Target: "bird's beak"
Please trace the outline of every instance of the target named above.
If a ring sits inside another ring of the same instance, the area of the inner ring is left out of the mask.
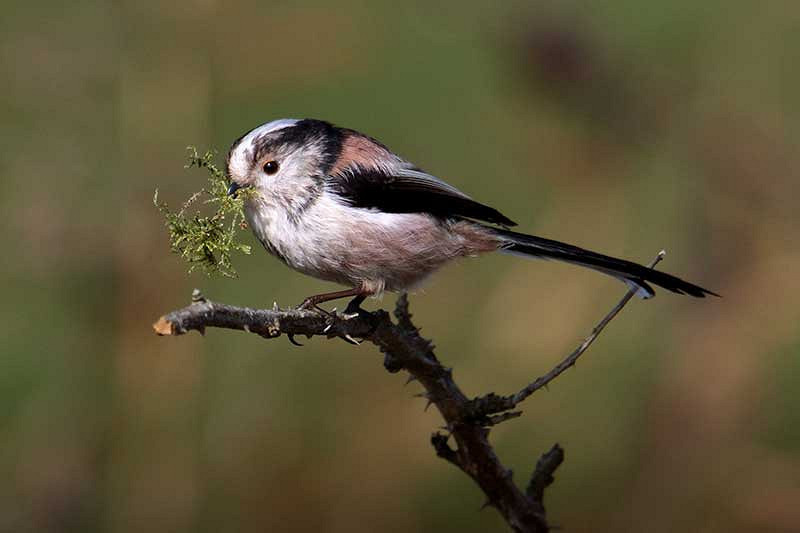
[[[229,186],[229,187],[227,191],[228,196],[231,196],[236,197],[237,193],[238,190],[242,188],[242,185],[239,184],[233,181],[232,181]]]

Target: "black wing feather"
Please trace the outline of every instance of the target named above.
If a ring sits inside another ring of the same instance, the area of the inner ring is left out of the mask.
[[[361,208],[373,208],[392,213],[427,213],[440,218],[468,218],[506,226],[516,226],[514,222],[495,209],[475,201],[457,189],[442,181],[417,169],[407,168],[391,172],[357,166],[348,169],[328,179],[328,188],[353,206]]]

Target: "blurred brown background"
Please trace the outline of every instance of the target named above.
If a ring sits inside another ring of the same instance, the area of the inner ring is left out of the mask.
[[[663,268],[721,293],[722,300],[699,301],[662,292],[652,302],[633,301],[579,365],[526,405],[525,415],[492,433],[498,452],[523,484],[539,454],[558,440],[568,455],[546,500],[552,521],[571,531],[800,531],[800,263],[798,197],[800,86],[800,5],[796,2],[558,2],[451,2],[276,2],[198,0],[176,4],[156,2],[3,3],[0,21],[0,205],[4,214],[0,370],[0,531],[488,531],[505,527],[465,476],[434,456],[427,438],[441,422],[399,375],[387,375],[375,349],[313,338],[304,348],[223,330],[173,339],[156,337],[149,326],[162,313],[187,303],[193,286],[215,299],[254,306],[289,305],[330,286],[291,272],[261,250],[235,260],[241,276],[235,280],[187,276],[181,260],[170,254],[162,219],[151,203],[155,187],[174,206],[202,185],[204,175],[182,169],[186,144],[225,151],[233,139],[261,122],[283,117],[316,117],[365,131],[430,171],[509,215],[528,231],[644,262],[666,247]],[[500,256],[464,262],[445,271],[411,301],[415,317],[468,394],[513,391],[554,364],[574,346],[625,289],[621,284],[585,270]]]

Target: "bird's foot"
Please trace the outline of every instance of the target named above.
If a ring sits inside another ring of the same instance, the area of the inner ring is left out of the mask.
[[[318,305],[316,299],[313,297],[307,297],[296,309],[298,310],[315,311],[323,315],[332,318],[333,314]]]

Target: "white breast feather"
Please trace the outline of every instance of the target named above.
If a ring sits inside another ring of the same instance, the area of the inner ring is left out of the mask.
[[[290,221],[283,210],[271,208],[263,203],[256,208],[247,208],[248,221],[259,239],[267,244],[294,269],[317,278],[352,286],[361,284],[379,293],[385,288],[389,290],[407,289],[416,285],[447,260],[463,254],[464,242],[428,215],[412,213],[388,213],[349,207],[330,195],[322,195],[304,214],[298,222]]]

